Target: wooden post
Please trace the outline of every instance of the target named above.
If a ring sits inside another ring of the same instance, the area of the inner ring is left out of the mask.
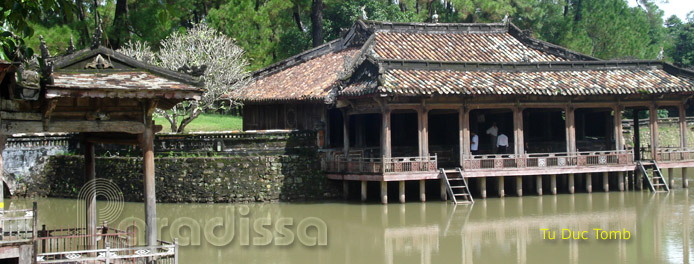
[[[637,161],[642,159],[641,155],[640,134],[640,125],[638,116],[639,114],[639,110],[637,109],[633,109],[633,123],[632,127],[633,133],[633,142],[634,160]]]
[[[541,196],[543,195],[542,184],[542,175],[537,175],[536,178],[536,190],[537,194]]]
[[[422,202],[426,202],[426,181],[424,180],[420,180],[419,183],[419,189],[420,201]]]
[[[682,187],[684,188],[688,188],[688,177],[687,172],[688,174],[688,168],[684,167],[683,169],[682,167]]]
[[[497,182],[498,194],[500,198],[503,198],[505,195],[504,181],[504,177],[502,176],[497,177],[498,181]]]
[[[519,157],[524,154],[524,149],[523,126],[523,110],[519,107],[513,108],[514,124],[514,139],[515,137],[514,144],[515,145],[514,152],[518,158]]]
[[[405,181],[399,181],[399,201],[400,203],[404,203],[406,202],[405,197]]]
[[[565,120],[566,132],[566,136],[567,144],[566,142],[567,149],[567,153],[572,153],[576,152],[576,145],[575,136],[576,138],[575,129],[575,121],[574,108],[571,106],[567,106],[565,109]]]
[[[686,114],[686,110],[684,104],[682,104],[678,106],[679,114],[680,136],[680,146],[682,150],[686,150],[687,148],[687,127]]]
[[[156,246],[157,244],[156,202],[155,181],[155,172],[153,147],[154,131],[153,132],[154,123],[152,119],[152,113],[154,110],[154,106],[150,105],[146,111],[145,120],[145,130],[141,137],[141,142],[140,142],[143,153],[144,183],[145,197],[145,215],[146,231],[145,235],[147,246]]]
[[[344,199],[348,199],[349,197],[349,181],[345,180],[343,180],[343,197]]]
[[[616,150],[622,150],[624,149],[622,138],[623,140],[622,118],[622,107],[620,106],[616,106],[613,108],[614,114],[614,130],[615,146]]]
[[[556,175],[551,175],[550,178],[550,185],[551,193],[554,195],[558,194],[557,193],[557,179]]]
[[[349,136],[349,129],[350,117],[347,113],[346,109],[342,110],[343,116],[343,149],[345,161],[349,159],[349,147],[350,143]]]
[[[390,122],[391,118],[391,113],[389,109],[384,109],[382,112],[382,121],[381,152],[381,157],[391,158],[391,126]]]
[[[367,200],[367,181],[361,181],[361,201],[363,202]]]
[[[487,189],[486,181],[486,177],[480,177],[482,178],[478,178],[479,182],[479,186],[480,194],[481,198],[486,199],[487,195],[487,192],[486,187]]]
[[[459,118],[460,126],[462,129],[460,135],[460,145],[461,149],[460,154],[460,167],[464,169],[464,158],[471,156],[470,149],[470,138],[469,115],[469,111],[463,106],[459,111]]]
[[[424,142],[424,127],[423,123],[424,121],[422,116],[424,111],[423,108],[417,108],[416,111],[417,111],[418,131],[418,144],[419,156],[422,157],[427,156],[425,155]]]
[[[575,192],[575,178],[573,173],[568,175],[568,190],[570,194],[574,194]]]
[[[516,176],[516,193],[518,197],[522,197],[523,196],[522,181],[522,176]]]
[[[428,135],[428,115],[429,111],[425,108],[423,108],[421,112],[421,149],[422,154],[421,156],[425,157],[429,156]]]
[[[87,192],[85,197],[86,223],[86,234],[89,235],[88,244],[88,248],[92,250],[96,249],[96,229],[97,223],[96,202],[95,169],[95,163],[94,144],[85,140],[83,143],[84,148],[85,178],[86,185],[84,187]]]
[[[442,202],[447,200],[447,189],[445,179],[441,179],[440,182],[440,194]]]
[[[602,179],[603,187],[603,191],[608,192],[609,192],[609,173],[607,172],[603,172]]]
[[[389,182],[383,181],[380,182],[381,192],[381,203],[383,204],[387,204],[388,202],[388,198],[387,183]]]
[[[651,159],[656,160],[657,162],[658,158],[657,156],[658,142],[658,117],[657,112],[658,108],[655,104],[651,104],[649,108],[649,116],[651,140]]]
[[[592,191],[592,174],[588,173],[586,173],[585,176],[586,191],[589,193],[593,192]]]
[[[625,189],[625,180],[624,182],[625,177],[624,172],[618,172],[618,188],[620,192],[623,192]]]
[[[635,189],[640,190],[644,189],[643,188],[643,180],[641,174],[641,173],[638,169],[634,171],[634,181]]]

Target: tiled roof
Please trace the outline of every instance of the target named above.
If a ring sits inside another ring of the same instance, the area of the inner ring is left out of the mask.
[[[143,71],[122,72],[106,71],[101,73],[85,72],[53,72],[53,84],[48,85],[47,97],[73,96],[76,94],[87,97],[123,97],[127,98],[136,97],[145,97],[157,95],[162,96],[154,92],[193,92],[198,94],[203,90],[197,87],[177,81],[165,78]],[[187,97],[191,95],[185,94],[175,95],[177,97]]]
[[[543,52],[526,46],[506,31],[492,31],[490,32],[469,33],[457,32],[376,32],[373,49],[375,57],[379,59],[418,60],[454,62],[530,62],[565,61],[566,59]]]
[[[476,70],[428,69],[388,69],[383,74],[383,84],[376,89],[363,87],[363,82],[348,85],[341,91],[340,95],[349,96],[355,96],[373,93],[379,93],[414,96],[419,95],[546,95],[550,96],[559,95],[567,96],[586,95],[694,92],[694,80],[670,74],[658,66],[642,66],[640,67],[621,67],[594,69],[566,69],[558,70],[546,69],[513,71],[501,70]]]
[[[344,70],[345,61],[345,57],[351,57],[359,50],[356,48],[349,48],[344,50],[336,52],[330,52],[310,59],[306,61],[256,79],[250,85],[245,87],[232,95],[233,98],[247,102],[274,101],[307,100],[323,100],[327,97],[338,80],[338,74]]]

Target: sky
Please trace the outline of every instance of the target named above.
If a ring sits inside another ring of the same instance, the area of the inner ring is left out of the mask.
[[[686,17],[687,13],[694,10],[694,0],[672,0],[664,1],[660,0],[656,2],[660,9],[664,10],[665,14],[663,18],[665,21],[669,17],[673,15],[678,16],[681,20],[686,21]],[[630,7],[631,6],[637,6],[637,0],[627,0]],[[661,3],[666,2],[668,3]]]

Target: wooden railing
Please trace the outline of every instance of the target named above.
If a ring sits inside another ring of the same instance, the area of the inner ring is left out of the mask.
[[[656,153],[657,157],[656,160],[659,162],[679,162],[694,161],[694,150],[688,149],[683,150],[679,148],[674,149],[672,148],[658,148]]]
[[[34,232],[35,228],[36,206],[32,209],[10,210],[0,210],[0,247],[7,244],[22,243],[27,243],[32,242],[35,236]]]
[[[398,173],[421,172],[437,172],[437,156],[421,157],[405,157],[375,158],[351,157],[347,159],[342,156],[325,156],[323,160],[323,171],[330,173],[363,174],[377,174]]]
[[[37,252],[42,253],[49,253],[84,250],[95,249],[104,249],[108,246],[115,248],[124,248],[136,246],[136,238],[134,230],[128,231],[123,231],[108,227],[104,224],[103,226],[97,227],[95,234],[86,234],[86,228],[63,228],[47,230],[44,225],[42,229],[38,231],[37,246]],[[89,241],[94,241],[94,246],[90,248]]]
[[[532,169],[559,168],[566,168],[588,166],[598,166],[625,165],[633,163],[633,153],[630,151],[597,151],[593,152],[561,153],[538,153],[519,155],[520,156],[506,154],[502,155],[477,155],[464,159],[464,170],[470,170],[515,169],[527,168]]]

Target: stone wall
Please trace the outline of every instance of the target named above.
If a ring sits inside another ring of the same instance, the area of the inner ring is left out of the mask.
[[[160,157],[155,159],[156,185],[157,201],[162,202],[256,202],[329,199],[339,196],[341,190],[336,184],[326,179],[320,170],[320,163],[316,151],[306,150],[299,153],[288,155],[239,156],[213,157]],[[62,155],[50,157],[42,174],[44,178],[27,192],[43,196],[76,198],[84,182],[84,166],[83,157],[77,156]],[[112,180],[121,190],[126,201],[143,201],[142,159],[134,157],[98,157],[96,161],[96,177]]]

